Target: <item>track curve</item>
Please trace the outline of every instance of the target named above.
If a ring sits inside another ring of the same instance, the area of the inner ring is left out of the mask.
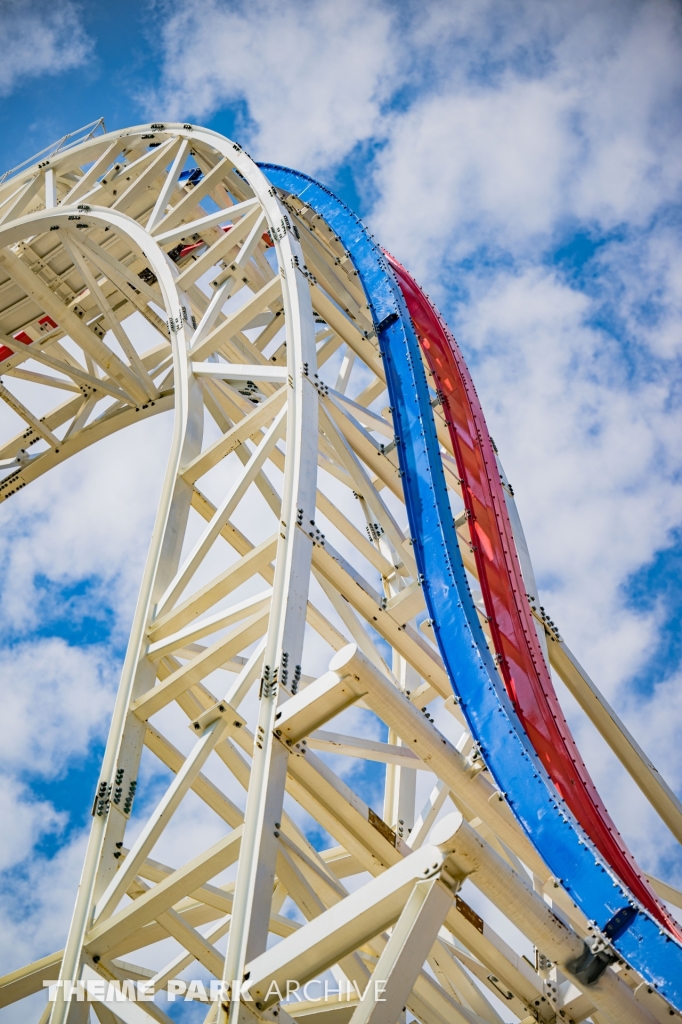
[[[559,792],[590,839],[635,896],[667,928],[681,939],[677,926],[662,907],[617,830],[589,774],[561,709],[533,622],[492,442],[470,373],[455,340],[444,321],[416,281],[394,257],[385,253],[399,284],[420,343],[437,384],[462,483],[462,493],[469,519],[475,560],[495,651],[508,695],[534,749]]]
[[[637,869],[624,850],[618,850],[623,872],[633,880],[633,888],[613,868],[581,826],[564,795],[556,788],[523,728],[490,653],[468,585],[451,514],[426,379],[418,341],[402,294],[382,252],[357,217],[328,189],[303,174],[269,163],[260,165],[277,189],[298,196],[328,222],[352,257],[367,294],[384,363],[396,431],[396,443],[403,480],[409,524],[426,603],[449,678],[490,771],[533,844],[558,880],[613,947],[674,1005],[682,1010],[682,945],[672,933],[668,919],[648,888],[636,884]],[[531,677],[524,697],[537,696]],[[585,779],[581,777],[585,792],[591,795]],[[543,726],[542,716],[531,725]],[[531,645],[526,656],[532,662]],[[510,658],[510,645],[503,653]]]

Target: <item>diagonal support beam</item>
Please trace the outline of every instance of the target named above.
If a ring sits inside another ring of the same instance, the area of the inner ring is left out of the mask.
[[[394,1024],[398,1020],[438,934],[452,905],[453,889],[444,884],[438,876],[416,883],[381,955],[372,976],[369,990],[358,1004],[351,1018],[350,1024]],[[471,1024],[475,1024],[476,1017],[471,1014]]]
[[[89,954],[102,956],[174,905],[180,899],[195,891],[204,883],[235,862],[239,855],[243,827],[241,826],[180,869],[179,869],[109,919],[95,925],[86,937],[86,947]]]
[[[352,674],[360,684],[359,689],[364,691],[363,700],[396,734],[406,746],[419,756],[424,762],[446,785],[456,800],[479,816],[528,867],[541,878],[548,878],[547,869],[521,830],[508,805],[481,772],[474,770],[459,751],[418,711],[402,693],[379,673],[353,644],[333,656],[329,670],[341,676]],[[286,710],[292,716],[295,712],[298,695],[287,703]]]
[[[186,759],[154,811],[150,816],[122,865],[112,879],[95,910],[95,920],[104,920],[112,914],[164,830],[218,742],[235,729],[243,726],[244,720],[234,712],[230,717],[216,720],[196,743],[192,752]]]
[[[663,778],[616,713],[566,645],[550,635],[548,647],[551,664],[569,690],[678,841],[682,844],[682,803]]]
[[[222,971],[223,958],[211,943],[199,932],[185,921],[182,916],[171,908],[157,917],[158,923],[200,963],[216,977],[219,977]]]
[[[131,705],[131,709],[137,717],[144,721],[174,700],[242,650],[261,637],[268,627],[269,607],[265,607],[245,620],[189,662],[177,669],[161,683],[151,688]]]
[[[72,310],[68,309],[42,279],[31,271],[17,256],[5,249],[0,254],[0,264],[7,273],[47,314],[51,316],[76,343],[108,374],[115,379],[126,395],[131,396],[143,403],[147,401],[147,397],[137,377],[116,354],[111,351],[98,337]]]
[[[25,406],[0,382],[0,398],[29,426],[57,452],[59,449],[60,443],[59,439],[49,428],[45,423],[36,416]]]
[[[282,406],[286,398],[286,389],[280,388],[274,394],[254,408],[252,412],[237,423],[221,437],[208,447],[187,466],[182,471],[183,478],[189,483],[193,483],[246,441],[258,439],[261,428],[270,423]],[[229,366],[225,368],[232,372]]]
[[[213,606],[246,581],[257,574],[263,575],[262,570],[269,567],[276,550],[277,538],[276,534],[249,550],[226,570],[206,584],[170,612],[160,616],[154,620],[149,631],[150,639],[153,643],[164,638],[181,629]],[[263,577],[272,583],[272,570]],[[213,517],[209,513],[205,518],[209,520]]]
[[[175,633],[150,645],[148,649],[148,656],[155,661],[167,655],[183,648],[208,635],[248,617],[264,608],[270,604],[272,592],[271,587],[263,591],[231,606],[225,610],[219,611],[194,622]]]
[[[228,492],[209,524],[160,600],[157,606],[157,615],[171,607],[185,588],[248,489],[255,479],[286,426],[286,407],[280,411],[258,447],[253,453],[239,476]]]
[[[449,880],[446,867],[446,859],[436,847],[428,846],[401,861],[323,913],[292,935],[247,964],[248,981],[242,991],[255,1001],[257,1009],[264,1009],[276,1001],[274,983],[285,992],[287,979],[296,978],[302,984],[321,973],[389,927],[397,920],[416,882],[433,877]],[[430,944],[435,940],[437,929]]]
[[[197,259],[190,261],[189,265],[181,272],[178,278],[178,288],[185,288],[194,283],[207,271],[215,265],[250,234],[254,228],[264,223],[264,216],[261,209],[257,206],[246,213],[229,231],[224,234]]]
[[[205,359],[238,332],[243,330],[255,316],[277,299],[281,298],[282,290],[282,281],[278,274],[241,307],[229,316],[190,351],[191,359],[198,360]]]
[[[449,863],[454,874],[460,877],[471,877],[477,887],[554,963],[571,979],[578,989],[588,996],[596,1008],[616,1024],[653,1024],[654,1019],[642,1005],[637,1003],[634,993],[609,967],[607,959],[600,959],[571,927],[558,918],[541,896],[534,892],[527,878],[516,873],[463,819],[458,811],[438,823],[432,834],[432,841],[442,852],[449,855]]]
[[[133,1002],[121,995],[114,1002],[108,1004],[116,1007],[115,1016],[112,1012],[113,1019],[124,1024],[150,1024],[153,1020],[157,1024],[172,1024],[172,1020],[161,1009],[151,1002]],[[106,999],[109,987],[105,978],[87,963],[83,970],[83,980],[86,984],[92,1000],[98,1005],[102,1004],[107,1009]],[[112,975],[111,980],[115,981]]]
[[[189,140],[186,138],[181,141],[170,171],[166,178],[146,225],[146,230],[151,233],[154,228],[162,219],[176,186],[185,161],[190,144]]]
[[[242,216],[258,204],[258,199],[252,198],[242,203],[236,204],[226,210],[222,209],[182,224],[177,227],[158,234],[154,231],[151,232],[160,246],[171,245],[187,237],[218,226],[227,220],[234,220],[235,214]]]
[[[128,358],[130,366],[137,373],[139,380],[149,399],[155,400],[159,397],[159,393],[152,381],[140,357],[135,349],[96,279],[75,239],[64,238],[63,244],[82,276],[91,294],[98,304],[106,322]]]

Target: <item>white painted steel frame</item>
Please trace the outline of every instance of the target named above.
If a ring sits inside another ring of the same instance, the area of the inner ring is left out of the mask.
[[[499,999],[519,1017],[624,1021],[670,1020],[670,1008],[631,971],[608,968],[595,985],[586,987],[569,968],[590,933],[586,922],[529,844],[473,747],[430,634],[409,539],[400,525],[402,493],[390,411],[380,406],[386,382],[367,305],[349,258],[326,224],[298,201],[282,199],[240,146],[194,125],[144,126],[95,138],[53,157],[46,168],[29,167],[0,186],[0,341],[12,354],[1,363],[3,400],[25,424],[20,433],[0,446],[0,499],[12,495],[41,473],[117,429],[175,406],[171,449],[101,773],[90,839],[65,951],[0,979],[2,1006],[37,990],[44,979],[151,979],[162,990],[194,961],[223,982],[227,998],[208,1008],[206,1021],[273,1019],[259,986],[276,975],[276,964],[302,980],[327,969],[364,989],[371,977],[386,983],[387,998],[312,1007],[331,1024],[393,1024],[405,1006],[424,1024],[453,1020],[500,1024]],[[230,829],[223,839],[177,869],[152,860],[155,846],[191,789]],[[128,850],[123,843],[144,746],[175,775]],[[457,893],[467,876],[537,946],[536,970],[507,944]],[[387,765],[380,818],[315,751]],[[612,713],[601,729],[643,789],[645,757]],[[278,521],[276,532],[251,542],[232,521],[256,494]],[[179,704],[197,738],[185,757],[150,719]],[[284,808],[285,790],[340,845],[318,853]],[[328,725],[350,708],[368,709],[389,729],[384,742]],[[99,1021],[170,1019],[153,1003],[93,1003]],[[170,936],[181,950],[161,966],[135,968],[120,957]],[[305,676],[306,623],[337,655],[319,679]],[[231,457],[241,464],[215,508],[196,483]],[[245,813],[206,773],[217,756],[247,794]],[[137,312],[161,334],[159,346],[139,355],[125,322]],[[60,991],[40,1020],[83,1024],[88,1004],[65,1002]],[[585,709],[596,721],[610,710],[568,653]],[[448,798],[462,812],[438,848],[425,845]],[[460,502],[447,431],[437,408],[435,414],[454,509]],[[192,582],[225,540],[238,556],[226,570]],[[70,391],[67,401],[47,414],[29,403],[29,389]],[[235,677],[221,701],[203,681],[221,666]],[[426,803],[416,815],[416,768],[431,775]],[[474,577],[466,519],[456,518],[465,563]],[[253,725],[239,709],[257,685],[261,689]],[[352,896],[342,880],[362,871],[371,879]],[[662,815],[675,832],[679,807],[672,793]],[[286,1003],[278,1019],[304,1018],[305,1004]],[[236,881],[216,886],[211,879],[236,863]],[[202,173],[194,185],[179,181],[187,164]],[[203,443],[207,412],[221,436]],[[280,914],[287,898],[307,924]],[[282,478],[281,496],[265,472],[271,466]],[[187,534],[192,508],[205,526]],[[310,600],[311,579],[328,605]],[[320,532],[318,515],[331,525],[333,539]],[[243,597],[238,590],[258,579],[258,590]],[[244,288],[247,301],[223,308]],[[228,934],[226,957],[214,944]],[[655,807],[662,787],[648,786]],[[461,738],[448,740],[449,720]]]

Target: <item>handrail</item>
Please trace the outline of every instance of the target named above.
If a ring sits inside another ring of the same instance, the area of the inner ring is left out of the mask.
[[[60,139],[44,148],[14,167],[6,171],[0,175],[0,185],[2,185],[6,180],[27,167],[44,159],[48,159],[60,152],[93,138],[99,128],[103,129],[101,133],[106,134],[106,130],[104,116],[100,118],[72,132],[65,135]]]

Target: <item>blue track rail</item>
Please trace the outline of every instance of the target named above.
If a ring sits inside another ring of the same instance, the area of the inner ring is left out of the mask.
[[[327,221],[351,255],[367,295],[386,372],[389,398],[393,413],[408,519],[418,568],[423,580],[425,601],[451,684],[489,769],[535,848],[581,909],[607,935],[618,952],[677,1009],[682,1011],[682,947],[655,922],[605,863],[560,797],[539,761],[511,705],[490,654],[469,589],[450,510],[428,387],[417,339],[400,291],[379,247],[356,215],[326,188],[305,175],[269,163],[260,165],[274,186],[306,203]]]

